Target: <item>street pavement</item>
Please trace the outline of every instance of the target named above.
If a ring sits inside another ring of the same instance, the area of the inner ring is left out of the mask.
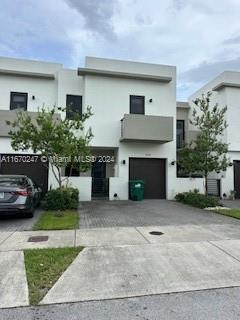
[[[240,306],[239,302],[240,294],[240,287],[235,288],[229,288],[166,294],[131,298],[74,303],[19,308],[5,309],[0,309],[0,319],[3,320],[87,320],[178,320],[236,320],[240,319]]]

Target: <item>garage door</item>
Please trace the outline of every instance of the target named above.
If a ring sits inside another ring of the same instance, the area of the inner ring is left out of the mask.
[[[233,161],[234,165],[234,189],[236,192],[236,198],[240,199],[240,161]]]
[[[42,188],[43,192],[47,192],[48,188],[48,167],[44,166],[41,160],[40,156],[33,155],[15,154],[0,154],[1,159],[0,164],[0,174],[21,174],[26,175],[32,179],[36,184]]]
[[[166,174],[165,159],[156,159],[134,158],[129,158],[129,180],[136,180],[140,179],[145,181],[145,193],[144,197],[147,199],[166,199]]]

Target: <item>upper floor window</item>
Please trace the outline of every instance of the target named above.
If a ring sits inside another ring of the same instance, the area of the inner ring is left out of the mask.
[[[185,134],[185,130],[184,126],[185,128],[184,120],[177,120],[177,148],[180,148],[184,146]]]
[[[66,98],[66,117],[69,119],[74,119],[74,114],[78,113],[81,114],[82,114],[82,96],[74,95],[67,95]]]
[[[28,94],[26,93],[15,92],[11,92],[10,97],[10,110],[19,109],[27,110],[27,106]]]
[[[145,114],[145,97],[143,96],[130,95],[130,114]]]

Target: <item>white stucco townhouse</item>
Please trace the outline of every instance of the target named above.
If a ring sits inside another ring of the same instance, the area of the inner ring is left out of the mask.
[[[219,184],[220,193],[222,197],[228,197],[231,191],[235,190],[237,198],[240,198],[240,111],[239,107],[240,103],[240,72],[230,71],[225,71],[201,88],[191,96],[189,98],[189,104],[190,108],[189,115],[190,118],[193,105],[193,100],[203,94],[205,94],[209,91],[212,91],[211,103],[213,104],[218,103],[220,107],[227,106],[226,119],[228,126],[222,138],[224,142],[228,144],[229,153],[228,154],[232,165],[228,168],[226,172],[212,173],[209,177],[210,180],[214,181],[218,180]],[[189,128],[189,130],[194,130],[194,128]]]
[[[112,200],[116,199],[125,200],[129,198],[129,179],[143,179],[145,183],[145,198],[173,199],[177,192],[184,191],[195,188],[203,190],[203,180],[199,178],[178,177],[176,165],[176,148],[184,139],[188,139],[188,125],[189,103],[176,103],[176,68],[172,66],[86,57],[85,67],[74,70],[66,69],[60,64],[45,62],[5,58],[0,58],[0,156],[6,160],[0,162],[0,173],[27,174],[43,186],[45,190],[56,185],[52,173],[43,166],[40,159],[35,163],[21,162],[15,163],[12,155],[22,155],[13,151],[8,133],[9,129],[4,122],[8,119],[14,119],[17,107],[23,109],[34,117],[37,109],[43,105],[51,107],[54,105],[71,108],[78,112],[84,111],[87,106],[92,106],[93,115],[89,120],[86,126],[91,126],[94,136],[91,145],[92,154],[104,161],[97,161],[92,164],[92,169],[85,173],[75,171],[69,179],[71,184],[79,189],[81,201],[90,200],[94,197],[106,197]],[[106,157],[113,160],[105,163]]]

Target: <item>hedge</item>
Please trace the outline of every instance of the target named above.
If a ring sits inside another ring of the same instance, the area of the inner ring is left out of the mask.
[[[221,206],[221,204],[218,198],[210,196],[207,196],[196,191],[189,191],[191,192],[178,193],[175,198],[177,201],[196,207],[201,208]]]
[[[79,193],[78,189],[66,187],[66,188],[59,189],[61,188],[49,190],[45,196],[43,204],[45,210],[60,210],[73,209],[77,209],[79,204]]]

